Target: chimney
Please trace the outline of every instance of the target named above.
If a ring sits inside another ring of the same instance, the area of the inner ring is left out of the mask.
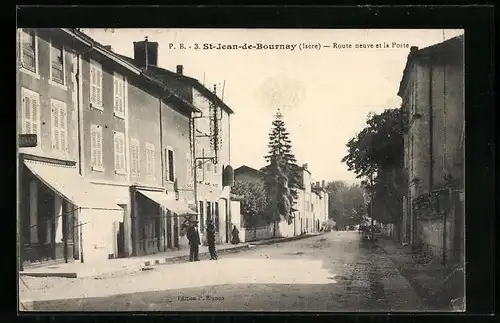
[[[177,65],[176,68],[176,72],[177,74],[182,76],[183,74],[183,65]]]
[[[319,188],[320,188],[320,183],[318,180],[316,183],[316,187]]]
[[[112,51],[112,46],[110,45],[105,45],[104,48],[109,51]]]
[[[147,67],[147,65],[157,66],[158,60],[158,42],[150,42],[147,38],[142,41],[133,42],[134,48],[134,59],[140,67]]]
[[[306,163],[304,164],[302,165],[304,166],[302,166],[304,170],[308,170],[308,164]]]
[[[416,52],[416,50],[417,52],[419,48],[416,46],[411,46],[410,49],[410,54],[412,54]]]
[[[321,185],[322,188],[326,188],[325,181],[326,180],[322,180]]]

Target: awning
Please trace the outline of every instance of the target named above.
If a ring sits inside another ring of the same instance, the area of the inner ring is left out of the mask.
[[[75,167],[66,166],[47,163],[28,160],[24,160],[24,165],[44,184],[76,206],[82,208],[117,210],[122,210],[108,195],[104,189],[89,182],[80,175]]]
[[[198,213],[191,209],[186,203],[182,201],[178,201],[174,199],[162,192],[141,190],[136,190],[140,193],[149,199],[164,207],[170,211],[178,215],[195,215]]]

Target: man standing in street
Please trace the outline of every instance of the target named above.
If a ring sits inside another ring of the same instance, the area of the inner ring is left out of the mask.
[[[199,246],[201,243],[201,241],[198,230],[198,221],[194,221],[194,223],[187,229],[187,233],[186,233],[188,241],[189,241],[190,249],[190,261],[199,261]]]
[[[210,219],[207,224],[207,242],[210,255],[210,260],[217,260],[217,253],[215,247],[215,227],[212,221]]]

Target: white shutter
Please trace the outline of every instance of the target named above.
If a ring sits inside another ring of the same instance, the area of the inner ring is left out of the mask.
[[[60,118],[59,117],[60,129],[60,148],[62,152],[66,152],[68,151],[67,128],[67,108],[65,104],[64,104],[60,106],[59,114]]]
[[[32,129],[31,129],[33,134],[40,135],[39,133],[40,119],[40,102],[39,95],[35,93],[33,93],[32,102],[32,110],[31,125]]]
[[[98,126],[97,131],[97,137],[96,135],[97,140],[96,143],[97,143],[96,147],[97,155],[97,166],[101,168],[103,167],[103,161],[102,142],[103,138],[102,137],[102,128]]]
[[[92,125],[91,128],[91,166],[95,167],[98,165],[97,158],[97,129],[95,125]]]
[[[22,119],[23,121],[22,128],[22,132],[26,134],[30,134],[31,132],[32,125],[31,118],[31,109],[32,105],[31,104],[32,98],[28,95],[25,94],[24,99],[23,97],[24,102],[23,111],[23,115]]]
[[[120,136],[119,143],[120,141],[120,169],[123,171],[127,170],[126,169],[125,153],[124,136]]]
[[[97,99],[97,104],[100,108],[102,105],[102,72],[99,68],[96,72],[96,81]]]
[[[51,106],[52,120],[52,131],[53,145],[52,145],[55,150],[60,150],[61,145],[59,127],[60,129],[59,120],[60,117],[59,112],[59,105],[54,101],[53,100]]]
[[[124,118],[126,113],[127,113],[127,108],[126,110],[127,105],[128,95],[128,83],[126,78],[124,76],[123,83],[123,90],[124,88],[123,97],[123,114]]]
[[[114,166],[115,170],[119,170],[120,168],[119,161],[119,157],[120,151],[119,142],[118,133],[115,132],[114,135]]]
[[[115,75],[114,78],[114,85],[113,89],[114,97],[114,110],[115,114],[118,114],[118,87],[119,89],[118,79]]]
[[[136,151],[136,174],[139,175],[140,173],[140,146],[138,142],[137,141],[137,145],[135,149]]]
[[[155,153],[154,146],[152,146],[151,149],[151,174],[154,175],[155,173]]]
[[[92,64],[90,67],[90,72],[91,76],[90,78],[91,88],[90,99],[90,103],[95,105],[97,102],[97,97],[96,78],[96,69]]]

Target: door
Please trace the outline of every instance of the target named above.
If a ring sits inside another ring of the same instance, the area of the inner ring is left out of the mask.
[[[124,226],[124,222],[119,222],[117,237],[117,247],[118,257],[124,257],[125,251],[125,241]]]
[[[172,247],[172,213],[171,211],[167,211],[166,225],[167,237],[167,248],[171,249]]]
[[[174,226],[173,230],[174,236],[174,247],[179,248],[179,217],[176,215],[173,220],[174,222]]]

